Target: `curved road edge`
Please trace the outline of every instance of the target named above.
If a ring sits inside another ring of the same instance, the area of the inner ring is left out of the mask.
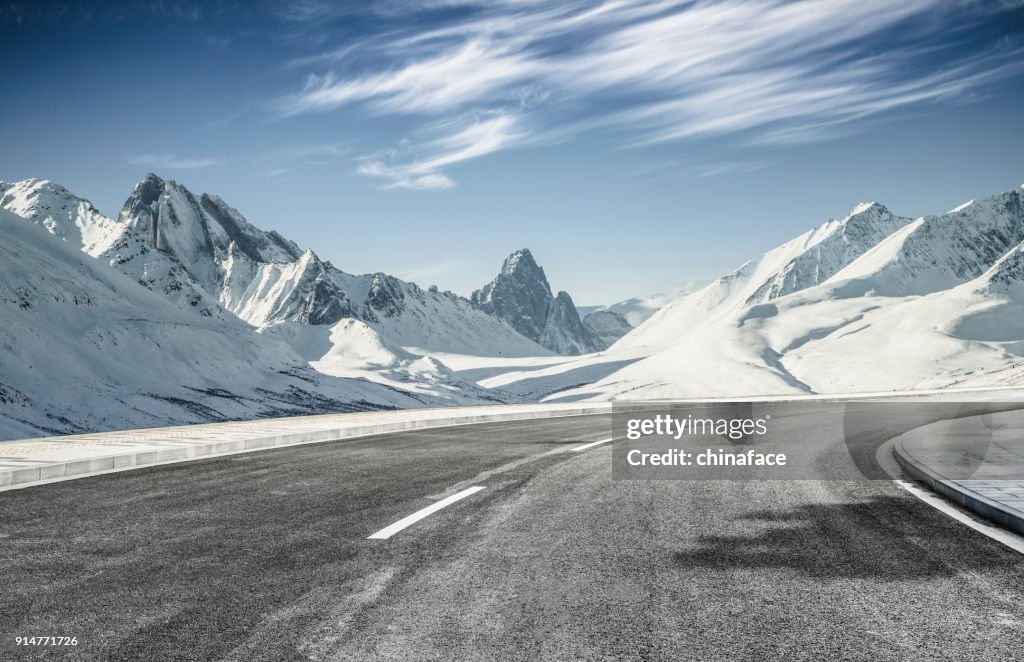
[[[893,439],[893,452],[899,465],[912,479],[922,482],[935,492],[989,521],[993,522],[1019,535],[1024,535],[1024,511],[1018,507],[1022,503],[1005,503],[1006,500],[1024,502],[1017,494],[1024,494],[1024,456],[1008,453],[997,445],[990,453],[982,453],[980,463],[965,467],[963,460],[971,451],[966,444],[957,444],[951,447],[937,447],[937,442],[943,438],[938,428],[949,425],[949,421],[941,421],[917,428]],[[997,456],[999,472],[988,478],[976,477],[979,472],[984,475],[985,463],[993,453]],[[1015,477],[1006,474],[1005,470],[1016,465]]]

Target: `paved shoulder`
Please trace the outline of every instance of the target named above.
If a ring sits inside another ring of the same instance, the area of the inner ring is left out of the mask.
[[[1024,411],[1008,411],[935,422],[906,433],[895,439],[894,448],[898,461],[911,476],[926,483],[939,493],[987,518],[1024,535]]]

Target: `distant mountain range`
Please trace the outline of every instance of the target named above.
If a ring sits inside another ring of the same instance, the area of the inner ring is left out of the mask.
[[[842,219],[830,220],[707,285],[664,304],[655,296],[580,313],[567,292],[553,293],[543,270],[526,248],[510,254],[495,279],[466,298],[381,274],[351,275],[277,233],[257,229],[224,201],[150,174],[137,184],[116,219],[104,217],[91,203],[52,181],[30,180],[0,185],[0,437],[311,412],[466,403],[862,391],[1024,383],[1024,190],[1019,188],[968,203],[940,216],[902,217],[875,203],[860,204]]]
[[[258,334],[239,318],[206,316],[182,309],[161,292],[154,292],[47,232],[4,209],[0,213],[0,439],[224,419],[444,404],[444,397],[402,391],[363,380],[330,378],[315,371],[284,342]]]
[[[107,268],[125,277],[118,289],[126,299],[86,297],[110,304],[111,310],[73,308],[42,317],[38,309],[16,307],[2,319],[7,329],[45,327],[62,352],[76,352],[74,338],[60,336],[75,315],[97,334],[132,335],[126,327],[113,330],[126,307],[137,306],[132,319],[154,319],[147,329],[160,329],[162,354],[188,356],[226,340],[190,340],[180,348],[171,328],[182,329],[182,341],[201,327],[206,335],[246,336],[247,356],[232,352],[208,356],[210,370],[199,375],[185,375],[164,394],[165,375],[140,370],[121,387],[181,403],[177,414],[161,404],[158,414],[128,412],[118,421],[116,405],[92,408],[92,418],[76,415],[75,397],[64,398],[68,412],[41,392],[26,394],[8,370],[0,387],[22,394],[18,401],[31,404],[7,425],[21,433],[67,431],[158,420],[186,420],[257,415],[282,411],[274,407],[224,407],[227,394],[212,402],[202,392],[245,394],[259,378],[226,379],[244,364],[250,372],[293,371],[318,383],[317,389],[331,393],[333,387],[319,385],[325,376],[350,379],[332,382],[337,393],[323,401],[311,400],[307,409],[320,411],[337,408],[502,401],[513,397],[462,381],[431,355],[447,353],[482,356],[521,357],[598,351],[619,336],[594,335],[581,321],[567,293],[553,296],[542,271],[527,250],[511,255],[498,278],[470,301],[453,293],[426,289],[383,273],[351,276],[274,231],[261,231],[216,195],[197,195],[173,181],[149,174],[135,186],[116,220],[103,216],[91,203],[52,181],[34,180],[0,184],[0,208],[7,211],[4,236],[27,245],[11,257],[6,283],[37,298],[48,288],[27,283],[49,270],[88,271],[82,286],[103,291]],[[12,362],[26,362],[34,353],[23,338],[13,338],[5,353]],[[49,236],[12,228],[12,213],[41,227]],[[20,265],[31,243],[36,253],[53,252],[48,261]],[[352,387],[351,378],[373,381],[388,388]],[[543,315],[535,332],[526,320],[533,309]],[[306,410],[299,396],[287,410]],[[89,361],[116,361],[100,352]],[[133,290],[142,288],[159,297],[143,296]],[[187,398],[176,390],[179,386],[190,389]],[[92,388],[90,380],[82,377],[82,388]],[[143,306],[159,300],[153,312]]]
[[[876,202],[858,205],[846,217],[828,222],[772,250],[701,289],[667,304],[601,355],[559,364],[528,379],[493,377],[480,383],[505,388],[524,397],[558,400],[877,391],[956,386],[1021,385],[1024,378],[1024,189],[1018,188],[961,205],[946,214],[916,218],[898,216]],[[580,373],[591,378],[581,386]]]

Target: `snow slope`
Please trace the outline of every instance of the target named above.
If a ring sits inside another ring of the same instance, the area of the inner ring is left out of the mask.
[[[694,397],[902,390],[954,386],[1015,386],[1024,383],[1024,188],[968,202],[944,214],[915,219],[898,216],[876,203],[862,204],[743,265],[739,269],[665,305],[606,350],[600,350],[626,322],[608,313],[586,326],[568,295],[554,295],[528,251],[511,255],[500,277],[468,299],[382,274],[350,275],[277,234],[256,229],[223,201],[151,175],[138,184],[116,220],[103,217],[86,201],[43,179],[0,186],[0,212],[0,436],[354,408],[500,401]]]
[[[309,364],[321,373],[341,377],[362,378],[414,393],[445,398],[453,403],[475,404],[490,402],[495,403],[516,401],[517,397],[498,389],[489,389],[459,377],[438,358],[430,355],[419,355],[389,344],[377,333],[365,323],[355,319],[345,319],[331,328],[328,352]]]
[[[1020,385],[1024,345],[1024,190],[1017,189],[968,203],[942,215],[913,219],[896,216],[878,204],[858,205],[846,218],[830,221],[765,254],[702,289],[670,303],[602,354],[545,368],[545,374],[492,374],[482,383],[551,400],[882,391],[962,385]],[[580,384],[579,376],[588,373],[600,376],[592,383]]]
[[[306,413],[433,405],[448,402],[444,398],[415,394],[360,380],[329,377],[312,370],[286,343],[258,333],[241,320],[206,317],[187,311],[83,253],[45,222],[36,225],[0,208],[0,439],[45,434]]]
[[[87,200],[78,197],[62,186],[48,180],[30,179],[19,182],[10,183],[0,181],[0,207],[8,210],[46,228],[47,231],[92,255],[100,254],[118,235],[115,221],[104,216]]]
[[[351,276],[273,231],[261,231],[216,195],[196,195],[177,183],[149,174],[136,185],[116,221],[102,216],[90,203],[56,184],[41,179],[0,185],[0,205],[34,222],[188,312],[227,322],[241,319],[268,336],[289,344],[302,357],[325,370],[349,343],[345,337],[355,319],[384,346],[400,348],[409,355],[408,368],[389,368],[386,376],[373,370],[361,371],[358,376],[410,388],[421,378],[427,392],[447,399],[462,389],[461,403],[500,398],[456,379],[428,355],[439,352],[499,356],[543,356],[551,353],[506,325],[472,306],[467,299],[433,288],[426,290],[383,273]]]
[[[419,350],[513,356],[545,355],[547,351],[452,293],[427,290],[382,273],[349,275],[273,231],[263,231],[249,224],[241,214],[218,197],[210,194],[195,195],[182,185],[150,173],[136,185],[115,221],[101,216],[89,202],[50,182],[36,180],[0,185],[0,205],[28,219],[44,218],[49,230],[177,304],[180,308],[223,319],[227,313],[260,328],[282,322],[329,327],[345,317],[365,322],[390,343]],[[89,212],[51,221],[52,209],[85,209]],[[77,227],[88,227],[88,231],[72,232]]]

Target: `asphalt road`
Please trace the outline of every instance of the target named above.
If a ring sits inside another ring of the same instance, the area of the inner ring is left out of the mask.
[[[1011,659],[1024,657],[1024,557],[924,504],[890,481],[613,481],[609,443],[575,453],[568,449],[611,436],[609,415],[448,428],[261,452],[115,474],[0,493],[0,660],[516,660]],[[868,459],[882,442],[928,418],[879,415],[849,443]],[[778,421],[816,440],[823,465],[848,451],[847,441],[809,414]],[[487,487],[381,541],[366,536],[440,499],[477,484]],[[15,636],[77,636],[78,646],[57,648],[14,646]]]

